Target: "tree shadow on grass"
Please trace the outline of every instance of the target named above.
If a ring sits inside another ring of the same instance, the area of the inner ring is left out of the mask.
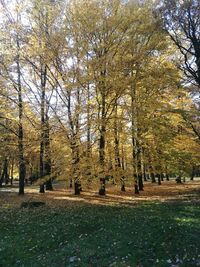
[[[182,267],[189,267],[198,266],[199,245],[200,219],[200,207],[191,203],[177,202],[175,204],[167,202],[146,202],[139,205],[126,206],[108,205],[84,205],[73,205],[73,209],[68,208],[71,206],[59,206],[49,209],[45,207],[29,212],[25,209],[18,209],[1,220],[0,227],[3,240],[1,244],[5,250],[3,255],[0,251],[0,257],[1,261],[4,266],[20,266],[16,263],[19,259],[21,266],[48,266],[57,267],[68,266],[72,267],[111,266],[129,266],[134,267],[139,266],[150,267],[171,267],[173,264]],[[73,262],[70,261],[71,256],[75,257]],[[13,248],[11,254],[10,252],[11,244]],[[46,230],[53,229],[48,233]],[[177,263],[178,259],[181,263]]]

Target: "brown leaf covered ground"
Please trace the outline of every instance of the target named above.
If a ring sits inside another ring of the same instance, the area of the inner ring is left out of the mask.
[[[82,191],[80,196],[75,196],[73,190],[74,189],[67,189],[62,182],[54,184],[54,191],[43,194],[38,193],[38,186],[27,186],[24,191],[26,192],[24,196],[17,196],[17,186],[1,188],[0,193],[0,205],[3,207],[19,207],[23,201],[43,201],[50,206],[68,206],[68,207],[79,204],[90,204],[113,205],[134,205],[141,202],[152,201],[158,201],[162,202],[169,201],[189,201],[200,202],[200,180],[195,181],[191,181],[181,184],[177,184],[173,181],[167,181],[163,182],[162,185],[153,184],[149,182],[145,182],[144,190],[138,195],[133,194],[133,188],[130,187],[126,188],[126,192],[121,192],[119,186],[108,185],[106,191],[106,196],[98,196],[98,189],[92,190],[87,189]]]

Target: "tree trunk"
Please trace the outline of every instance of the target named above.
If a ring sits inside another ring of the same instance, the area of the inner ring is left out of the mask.
[[[132,127],[131,131],[132,137],[131,135],[132,141],[132,156],[134,175],[134,184],[135,194],[139,194],[139,186],[142,191],[141,170],[141,168],[138,157],[139,153],[138,134],[137,110],[136,103],[136,84],[134,83],[132,87],[131,85],[131,123],[132,123],[131,127]],[[139,170],[138,168],[139,166]],[[139,181],[139,185],[138,183]]]
[[[145,152],[143,147],[141,147],[141,162],[142,176],[144,181],[147,181],[146,172],[146,165],[144,161],[144,156]]]
[[[135,177],[134,187],[135,193],[135,194],[139,194],[139,190],[138,186],[137,177]]]
[[[80,190],[81,192],[80,188],[81,190],[81,186],[78,180],[75,180],[74,185],[75,191],[75,195],[80,195]]]
[[[23,151],[24,151],[23,146],[23,129],[21,125],[19,127],[19,145],[18,143],[19,147],[19,195],[23,195],[24,193],[24,184],[26,172],[26,167],[25,165]]]
[[[45,184],[46,184],[46,190],[49,191],[53,191],[52,179],[50,178],[51,179],[47,180]]]
[[[125,178],[124,174],[121,178],[121,191],[124,191],[122,192],[126,191],[125,188]]]
[[[103,177],[101,178],[100,179],[100,184],[99,195],[105,195],[105,175],[103,171],[102,173]]]
[[[122,156],[121,159],[121,164],[122,170],[125,170],[125,161],[124,152],[124,148],[122,144],[121,149]]]
[[[105,120],[105,97],[103,94],[102,99],[102,121],[100,133],[99,148],[99,157],[100,167],[101,169],[99,174],[100,184],[99,195],[104,195],[106,194],[105,185],[105,174],[104,170],[105,152],[105,131],[106,133],[105,123],[104,118]]]
[[[149,173],[151,178],[151,182],[154,183],[156,182],[154,170],[151,164],[151,163],[150,161],[149,169],[150,173]]]
[[[87,184],[88,188],[90,188],[92,180],[91,162],[92,157],[91,148],[91,123],[90,106],[90,87],[88,83],[87,88],[87,169],[86,173],[87,179]]]
[[[161,181],[164,181],[164,175],[162,171],[160,175],[161,177]]]
[[[137,165],[137,171],[138,185],[139,191],[143,191],[144,190],[143,187],[144,187],[143,185],[142,172],[141,157],[141,150],[142,149],[138,148],[139,152],[138,150]]]
[[[45,130],[45,162],[44,166],[45,170],[45,175],[51,176],[51,157],[50,144],[49,127],[49,119],[47,114],[46,113]],[[49,178],[46,182],[46,190],[51,191],[53,191],[52,178]]]
[[[41,78],[41,108],[41,126],[40,145],[40,178],[43,179],[44,176],[46,175],[45,170],[45,126],[46,128],[45,121],[45,90],[47,74],[47,68],[45,64],[44,66],[42,62],[41,63],[41,74],[40,72]],[[40,188],[39,192],[41,193],[45,193],[45,184],[42,180],[42,183],[40,186]],[[42,61],[42,59],[40,60]]]
[[[41,133],[40,149],[40,178],[42,178],[43,180],[44,174],[44,136],[43,129]],[[40,186],[40,188],[39,192],[41,193],[45,193],[45,185],[43,181]],[[42,124],[41,126],[43,126]]]
[[[2,162],[0,162],[0,187],[2,187],[2,172],[3,174]]]
[[[0,179],[0,187],[2,187],[3,182],[7,181],[5,180],[9,178],[8,169],[8,158],[6,157],[4,161],[3,169]]]
[[[192,172],[191,170],[190,180],[193,181],[195,176],[195,168],[196,167],[192,166]]]
[[[157,174],[158,180],[158,185],[161,185],[161,174]]]
[[[80,175],[79,162],[80,164],[79,147],[78,142],[76,134],[72,137],[71,143],[72,159],[72,180],[74,180],[74,191],[75,195],[79,195],[82,190],[81,186]]]
[[[142,173],[138,174],[138,183],[139,191],[143,191],[144,189],[143,188],[144,186],[143,185],[142,174],[140,174]]]
[[[10,170],[10,162],[8,161],[7,173],[6,173],[4,181],[5,181],[5,185],[8,185],[9,184]]]
[[[23,123],[23,106],[22,95],[21,78],[20,61],[19,54],[18,54],[16,62],[17,66],[17,73],[18,97],[18,109],[19,114],[18,133],[18,141],[19,159],[19,195],[23,195],[24,193],[24,184],[26,172],[26,167],[24,159],[24,142]],[[18,53],[20,49],[20,47],[18,37],[17,35],[17,43]]]
[[[122,175],[121,180],[121,191],[126,191],[125,188],[125,177],[126,176]],[[122,146],[122,154],[121,165],[123,172],[125,169],[124,157],[124,153],[123,144]]]
[[[40,149],[40,176],[39,174],[40,178],[42,178],[44,177],[44,144],[43,131],[41,134]],[[41,193],[45,193],[45,189],[44,182],[42,182],[40,186],[40,188],[39,192]]]
[[[167,166],[165,166],[165,173],[166,181],[169,181],[169,175]]]
[[[153,171],[153,169],[150,174],[151,178],[151,182],[154,183],[156,183],[155,175]]]
[[[100,120],[99,132],[100,136],[99,137],[99,159],[100,169],[100,173],[99,177],[100,183],[99,195],[104,195],[106,194],[105,183],[106,185],[105,176],[105,144],[106,124],[106,86],[105,81],[107,69],[106,70],[106,65],[103,65],[103,69],[100,72],[100,76],[101,80],[98,85],[100,90],[100,94],[101,98],[99,108],[99,122]],[[101,54],[100,57],[102,56]]]
[[[143,177],[144,181],[148,181],[147,180],[146,167],[144,163],[143,172]]]
[[[10,182],[12,186],[13,184],[13,180],[14,166],[14,158],[12,158],[11,165],[10,179]]]
[[[100,178],[100,184],[99,195],[104,195],[106,194],[105,185],[105,177],[104,168],[105,152],[105,134],[106,130],[104,125],[102,125],[100,133],[99,150],[99,159],[101,168],[100,175],[99,180]]]
[[[120,156],[119,143],[119,139],[118,124],[118,112],[117,114],[118,109],[118,105],[116,103],[115,112],[114,129],[114,135],[115,151],[115,171],[120,173],[121,176],[121,170],[124,170],[124,158],[122,161],[122,167],[121,165]],[[123,174],[120,178],[121,184],[121,191],[126,191],[125,188],[125,177]],[[123,158],[123,155],[122,156]]]

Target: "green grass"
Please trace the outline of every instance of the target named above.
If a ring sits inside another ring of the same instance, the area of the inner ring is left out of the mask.
[[[127,207],[84,205],[76,206],[69,208],[46,208],[48,207],[29,209],[0,209],[0,267],[13,267],[17,266],[24,267],[57,267],[91,266],[102,267],[115,266],[119,267],[124,266],[135,266],[154,267],[171,266],[176,257],[182,260],[180,266],[191,267],[200,265],[200,208],[196,203],[150,203]]]

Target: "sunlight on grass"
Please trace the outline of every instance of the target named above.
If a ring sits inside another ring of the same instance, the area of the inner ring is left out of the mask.
[[[73,202],[75,201],[76,202],[82,202],[90,204],[96,204],[106,206],[114,206],[121,205],[123,202],[120,203],[119,201],[115,202],[117,201],[106,200],[102,198],[98,199],[92,198],[94,199],[87,199],[80,197],[75,197],[61,196],[59,197],[54,197],[55,200],[65,200]],[[132,201],[131,203],[133,203]]]
[[[55,200],[63,200],[76,201],[81,202],[79,201],[84,201],[84,199],[76,197],[62,196],[58,196],[60,197],[54,197]]]
[[[190,218],[192,217],[188,218],[181,217],[177,217],[176,216],[175,221],[185,224],[194,224],[192,225],[197,224],[199,224],[200,223],[200,219],[198,218]]]

